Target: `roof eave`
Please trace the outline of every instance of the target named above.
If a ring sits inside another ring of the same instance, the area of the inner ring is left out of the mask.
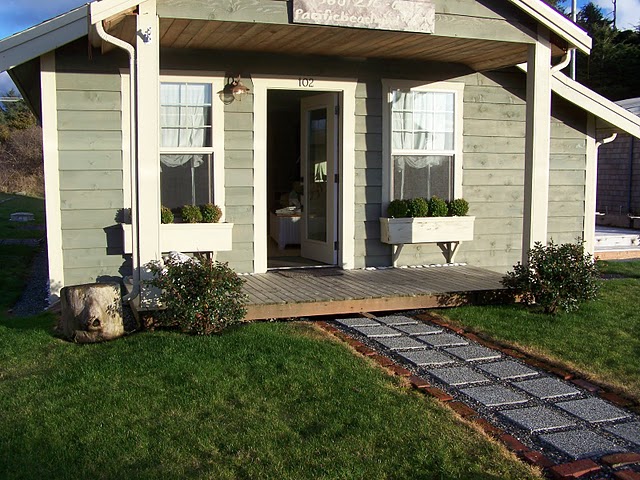
[[[87,35],[88,31],[88,5],[84,5],[73,10],[6,38],[0,41],[0,71],[5,71],[40,56],[72,41]]]
[[[592,40],[584,30],[541,0],[508,0],[513,4],[545,26],[551,31],[568,42],[571,48],[575,48],[589,55],[592,45]]]

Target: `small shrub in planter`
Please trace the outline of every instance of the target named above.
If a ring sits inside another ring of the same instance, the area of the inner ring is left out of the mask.
[[[417,217],[424,217],[428,216],[429,210],[429,205],[427,201],[423,198],[418,197],[407,201],[409,209],[409,216],[414,218]]]
[[[448,204],[448,216],[466,216],[469,210],[469,205],[467,201],[461,198],[452,200]]]
[[[395,199],[390,202],[388,206],[387,213],[388,218],[405,218],[409,217],[409,206],[406,200]]]
[[[448,209],[446,201],[434,195],[429,201],[429,206],[428,210],[431,217],[443,217],[448,215]]]
[[[202,221],[205,223],[218,223],[222,216],[222,212],[219,206],[210,203],[200,206],[200,210],[202,215]]]
[[[167,309],[159,312],[156,321],[160,326],[177,327],[188,334],[207,335],[219,332],[225,328],[241,321],[246,313],[244,305],[247,296],[242,292],[243,280],[225,263],[216,262],[206,256],[201,255],[186,261],[177,257],[168,257],[164,263],[151,263],[149,267],[155,278],[149,283],[161,290],[160,300]]]
[[[584,251],[584,242],[560,244],[555,244],[552,240],[547,246],[537,243],[529,252],[527,265],[523,265],[519,262],[514,267],[513,271],[507,273],[501,282],[513,293],[521,296],[523,302],[529,305],[536,304],[543,308],[545,313],[554,314],[561,310],[568,312],[577,310],[582,302],[588,301],[596,298],[598,290],[598,268],[592,256]]]
[[[201,211],[199,207],[195,205],[186,205],[182,207],[181,215],[184,223],[199,223],[203,221],[203,216]]]
[[[164,224],[169,224],[173,223],[174,219],[174,215],[172,211],[168,207],[162,206],[161,209],[161,223]]]

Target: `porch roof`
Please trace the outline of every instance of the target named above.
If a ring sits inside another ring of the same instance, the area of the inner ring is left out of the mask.
[[[553,55],[562,55],[567,48],[577,48],[587,53],[592,43],[586,33],[539,0],[511,0],[504,2],[518,7],[528,26],[520,25],[521,34],[515,28],[510,37],[500,38],[492,36],[500,29],[489,24],[477,35],[478,23],[460,24],[461,31],[454,31],[442,36],[413,33],[302,25],[296,25],[282,22],[283,12],[286,16],[288,2],[272,0],[259,9],[259,18],[242,20],[242,15],[235,21],[221,21],[217,10],[215,20],[191,19],[182,14],[161,14],[161,46],[166,47],[179,47],[239,51],[274,52],[370,58],[397,58],[418,61],[444,61],[464,64],[476,70],[494,69],[526,61],[527,44],[535,41],[535,23],[549,27],[554,39]],[[134,19],[129,15],[142,0],[99,0],[86,5],[0,41],[0,71],[7,70],[87,34],[89,22],[85,21],[88,15],[93,24],[106,20],[108,32],[131,41],[135,36]],[[179,6],[174,4],[163,7],[181,12],[188,8],[181,2]],[[278,17],[277,23],[270,19],[274,14]]]

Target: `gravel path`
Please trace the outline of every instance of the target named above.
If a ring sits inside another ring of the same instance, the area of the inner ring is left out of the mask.
[[[48,307],[48,299],[49,295],[48,284],[48,264],[46,244],[44,244],[34,258],[32,266],[29,280],[19,300],[14,306],[12,310],[13,315],[18,316],[30,316],[41,312]]]

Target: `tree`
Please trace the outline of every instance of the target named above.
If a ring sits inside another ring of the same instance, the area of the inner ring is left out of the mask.
[[[636,30],[626,30],[620,31],[612,27],[612,21],[607,18],[599,7],[590,2],[581,9],[577,16],[577,23],[589,33],[593,40],[591,55],[578,54],[577,67],[577,80],[599,93],[612,100],[616,100],[638,96],[637,79],[640,75],[640,32]]]
[[[15,91],[12,89],[1,96],[7,100],[0,102],[0,125],[4,125],[11,130],[23,130],[36,125],[37,123],[34,116],[27,105]]]

